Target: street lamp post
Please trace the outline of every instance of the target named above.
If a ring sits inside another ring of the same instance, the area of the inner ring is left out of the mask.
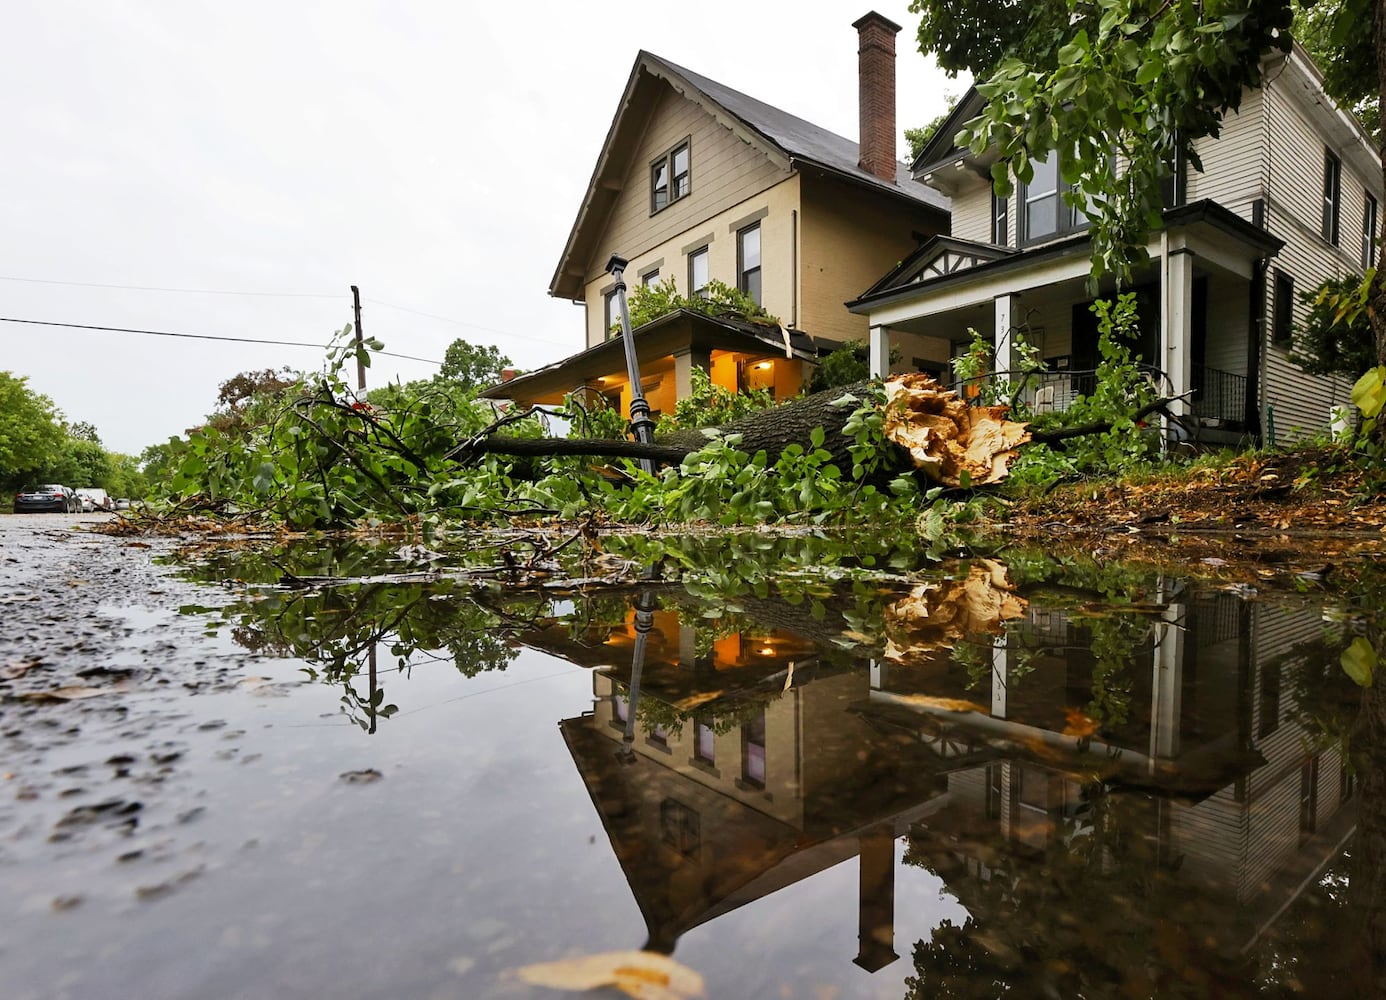
[[[639,364],[634,345],[626,295],[626,285],[622,276],[629,262],[618,254],[613,253],[605,268],[615,279],[614,293],[617,297],[624,344],[624,352],[631,390],[630,417],[633,432],[637,441],[648,444],[654,443],[654,423],[650,417],[650,409],[642,391]],[[643,471],[653,473],[653,461],[647,458],[640,460]]]

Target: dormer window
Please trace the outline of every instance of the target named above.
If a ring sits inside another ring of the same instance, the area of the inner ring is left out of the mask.
[[[688,195],[691,189],[690,152],[690,139],[685,139],[651,164],[651,214],[657,213],[672,203]]]

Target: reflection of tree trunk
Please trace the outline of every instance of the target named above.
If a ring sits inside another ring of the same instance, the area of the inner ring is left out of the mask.
[[[1359,786],[1358,823],[1350,886],[1350,897],[1360,924],[1360,937],[1356,947],[1344,949],[1356,959],[1357,995],[1386,996],[1386,693],[1381,686],[1384,678],[1378,677],[1376,684],[1363,690],[1361,711],[1353,737],[1351,758]],[[1374,648],[1383,649],[1383,636],[1379,633],[1372,637]]]

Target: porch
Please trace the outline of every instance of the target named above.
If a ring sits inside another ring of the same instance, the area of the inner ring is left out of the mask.
[[[1082,234],[1024,250],[946,239],[931,240],[848,307],[869,318],[872,374],[927,371],[946,384],[955,382],[953,361],[971,350],[978,336],[989,345],[990,379],[1018,378],[1018,345],[1023,339],[1045,370],[1027,379],[1019,399],[1038,412],[1065,410],[1095,387],[1100,357],[1098,319],[1091,308],[1096,298],[1114,298],[1119,289],[1108,279],[1094,290],[1089,275],[1090,239]],[[1195,435],[1206,440],[1231,443],[1259,433],[1257,390],[1266,258],[1279,250],[1281,241],[1215,203],[1202,202],[1165,212],[1166,229],[1156,233],[1147,247],[1150,262],[1119,290],[1136,294],[1138,319],[1130,351],[1162,395],[1180,397],[1172,406],[1171,436]],[[980,396],[975,386],[960,386],[966,396]]]

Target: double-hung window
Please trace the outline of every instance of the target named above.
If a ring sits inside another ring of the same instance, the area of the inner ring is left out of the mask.
[[[1325,150],[1324,161],[1322,217],[1321,236],[1335,247],[1339,244],[1339,220],[1341,185],[1341,167],[1339,159],[1329,151]]]
[[[1274,291],[1272,331],[1272,343],[1279,345],[1289,345],[1293,339],[1294,282],[1292,276],[1276,268],[1274,275]]]
[[[1376,264],[1378,214],[1378,204],[1375,198],[1368,193],[1364,192],[1364,204],[1361,235],[1361,266],[1365,269],[1372,267]]]
[[[688,254],[689,284],[689,295],[694,296],[706,297],[706,287],[709,281],[709,250],[707,246],[702,246]]]
[[[688,195],[691,189],[690,140],[685,139],[651,164],[651,214],[659,212],[670,204]]]
[[[763,304],[762,295],[761,262],[761,231],[759,222],[738,231],[737,236],[738,262],[738,289],[749,297],[758,305]]]
[[[1000,196],[993,192],[992,197],[991,230],[991,243],[1000,246],[1009,246],[1009,198]]]
[[[1018,213],[1021,226],[1021,243],[1033,243],[1046,238],[1083,230],[1089,225],[1087,215],[1080,209],[1070,206],[1064,199],[1063,193],[1069,186],[1062,181],[1059,166],[1059,155],[1051,150],[1045,157],[1031,162],[1032,176],[1030,181],[1019,186]]]

